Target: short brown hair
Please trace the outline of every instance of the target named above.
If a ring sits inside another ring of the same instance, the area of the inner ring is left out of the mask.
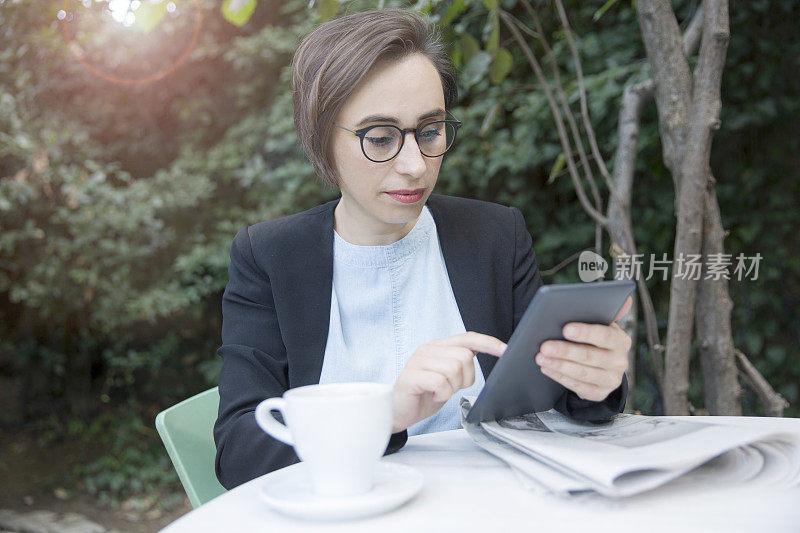
[[[413,53],[422,53],[433,63],[441,78],[446,109],[457,101],[457,88],[453,65],[438,30],[431,26],[416,12],[400,9],[385,9],[353,13],[319,25],[303,39],[294,55],[292,63],[292,78],[294,123],[299,141],[319,178],[331,185],[338,186],[330,140],[335,118],[343,105],[359,83],[376,63],[386,60],[400,60]]]

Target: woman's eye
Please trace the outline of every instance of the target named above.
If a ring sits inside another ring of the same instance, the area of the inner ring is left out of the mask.
[[[367,141],[376,146],[382,146],[393,142],[393,137],[366,137]]]
[[[420,140],[426,141],[430,141],[436,138],[437,137],[441,136],[441,133],[437,130],[426,130],[420,134]]]

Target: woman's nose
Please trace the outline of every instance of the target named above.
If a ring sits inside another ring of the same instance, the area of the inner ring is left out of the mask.
[[[417,177],[421,176],[426,171],[426,163],[417,143],[413,132],[407,132],[403,146],[400,152],[395,159],[395,166],[399,172]]]

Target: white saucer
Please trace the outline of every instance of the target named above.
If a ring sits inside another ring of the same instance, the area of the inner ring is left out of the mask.
[[[406,465],[381,461],[376,469],[374,487],[369,492],[353,496],[339,498],[318,496],[313,491],[306,465],[302,462],[279,471],[265,479],[259,493],[263,500],[276,510],[295,517],[313,520],[340,520],[364,517],[387,511],[399,506],[409,500],[419,492],[423,484],[423,476],[419,471]]]

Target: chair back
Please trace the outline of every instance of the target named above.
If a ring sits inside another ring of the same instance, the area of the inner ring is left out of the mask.
[[[155,422],[156,427],[192,506],[196,508],[226,491],[217,478],[215,472],[215,460],[216,448],[213,436],[213,427],[218,414],[219,398],[218,386],[185,400],[159,413]]]

